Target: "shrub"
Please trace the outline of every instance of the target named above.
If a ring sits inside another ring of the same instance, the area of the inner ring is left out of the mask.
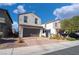
[[[45,37],[43,34],[41,37]]]
[[[24,43],[25,41],[21,38],[23,37],[19,37],[16,42],[19,43]]]
[[[63,39],[63,37],[57,34],[53,35],[52,36],[51,34],[50,39],[55,39],[60,40],[58,39]]]

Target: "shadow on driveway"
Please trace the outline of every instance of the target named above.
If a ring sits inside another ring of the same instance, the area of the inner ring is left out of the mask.
[[[13,43],[17,40],[11,39],[7,40],[7,38],[5,39],[0,39],[0,44],[7,43]]]

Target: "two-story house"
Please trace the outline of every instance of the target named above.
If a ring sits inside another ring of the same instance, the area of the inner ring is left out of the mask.
[[[42,35],[48,37],[49,37],[54,34],[57,34],[60,29],[61,29],[60,22],[62,20],[57,20],[53,21],[50,21],[46,23],[41,25],[41,27],[42,25],[44,29]]]
[[[7,10],[1,9],[0,10],[0,37],[9,37],[11,32],[12,32],[12,23],[13,23],[11,18]]]
[[[20,14],[19,17],[19,37],[23,37],[36,36],[41,36],[42,31],[43,27],[41,25],[41,21],[40,16],[39,18],[36,14],[32,13],[22,13],[24,14]]]

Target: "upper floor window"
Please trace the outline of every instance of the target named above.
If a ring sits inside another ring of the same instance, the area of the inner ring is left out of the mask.
[[[57,27],[57,23],[55,23],[55,27]]]
[[[4,17],[4,15],[0,13],[0,17]]]
[[[27,23],[27,16],[24,16],[24,22]]]
[[[36,17],[35,19],[35,24],[39,23],[38,22],[38,19]]]

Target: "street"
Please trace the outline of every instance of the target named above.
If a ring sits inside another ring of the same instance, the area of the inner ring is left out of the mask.
[[[43,55],[79,55],[79,45],[77,46],[76,46],[69,48],[61,50],[58,51],[45,54]]]

